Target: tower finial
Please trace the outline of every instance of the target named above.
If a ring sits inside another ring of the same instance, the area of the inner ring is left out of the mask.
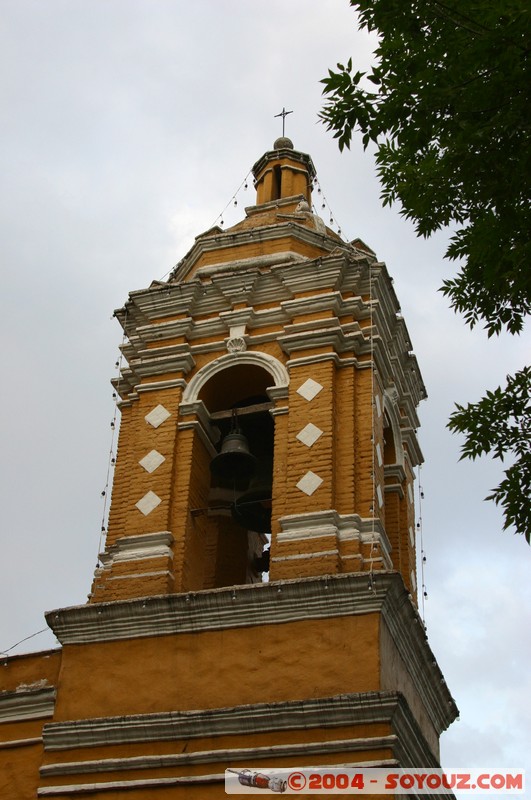
[[[286,111],[284,106],[282,112],[276,115],[275,114],[275,118],[280,117],[282,117],[282,137],[285,137],[285,119],[287,115],[293,113],[293,111]]]

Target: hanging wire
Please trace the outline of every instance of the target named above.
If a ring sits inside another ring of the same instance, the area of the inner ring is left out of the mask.
[[[329,215],[329,222],[330,226],[336,225],[338,234],[340,237],[342,234],[342,229],[338,222],[324,193],[317,177],[314,177],[312,184],[312,188],[318,192],[320,209],[317,209],[316,204],[312,203],[313,212],[320,217],[323,211],[327,210]]]
[[[426,629],[425,610],[425,601],[428,597],[425,582],[425,565],[427,560],[424,548],[423,535],[422,506],[422,501],[424,498],[424,492],[421,483],[421,467],[419,464],[418,469],[418,504],[419,514],[416,527],[420,543],[421,553],[420,565],[421,571],[421,615],[425,630]]]
[[[224,224],[224,219],[223,218],[226,211],[231,205],[235,206],[239,205],[238,204],[237,196],[243,186],[244,191],[246,191],[248,187],[248,183],[252,172],[250,169],[247,174],[243,180],[240,184],[238,188],[227,203],[221,212],[216,218],[212,224],[211,224],[210,228],[214,227],[219,221],[221,226],[225,225]]]
[[[376,550],[376,538],[375,525],[376,505],[377,501],[376,492],[375,457],[376,440],[375,431],[375,374],[374,351],[373,308],[372,266],[369,264],[368,268],[369,272],[369,286],[370,340],[370,364],[371,386],[371,466],[372,488],[372,518],[371,539],[370,562],[370,569],[368,587],[370,591],[376,592],[374,573],[374,557]]]
[[[117,431],[117,425],[119,394],[116,388],[112,395],[114,403],[113,417],[110,424],[111,432],[111,439],[108,457],[105,484],[104,488],[101,493],[101,497],[103,498],[97,561],[96,566],[100,566],[100,554],[102,550],[103,543],[103,539],[107,532],[106,528],[108,508],[109,492],[109,488],[111,484],[111,473],[113,472],[116,461],[115,448],[115,439]],[[115,363],[115,367],[117,371],[119,380],[122,373],[123,351],[126,340],[127,306],[124,317],[122,342],[121,342],[119,359]]]
[[[250,177],[252,173],[252,168],[247,174],[235,192],[231,196],[229,200],[221,212],[207,230],[214,227],[219,222],[222,228],[224,225],[224,214],[231,205],[235,207],[238,205],[238,201],[237,196],[241,190],[248,191]],[[176,268],[174,264],[158,281],[164,281]]]
[[[47,627],[40,630],[30,635],[25,637],[5,650],[0,651],[1,656],[7,655],[10,651],[14,649],[24,642],[37,636],[45,632],[51,630]]]

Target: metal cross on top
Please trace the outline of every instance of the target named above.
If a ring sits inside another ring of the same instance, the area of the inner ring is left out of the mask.
[[[280,117],[282,117],[283,121],[282,124],[283,126],[282,131],[282,135],[284,138],[285,134],[285,117],[289,114],[293,113],[293,111],[286,111],[284,106],[282,112],[277,115],[275,115],[275,118]]]

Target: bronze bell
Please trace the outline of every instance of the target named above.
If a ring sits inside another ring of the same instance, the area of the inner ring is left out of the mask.
[[[271,487],[256,488],[251,486],[250,490],[237,497],[233,503],[231,509],[233,519],[246,529],[254,531],[258,533],[271,533],[272,492]]]
[[[233,428],[225,437],[222,444],[220,453],[210,462],[210,469],[219,486],[223,488],[232,488],[240,490],[245,490],[256,470],[257,460],[250,452],[248,441],[238,428]]]

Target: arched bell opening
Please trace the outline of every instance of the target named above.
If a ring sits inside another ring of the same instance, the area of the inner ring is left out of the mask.
[[[271,522],[274,437],[274,423],[270,411],[272,404],[265,390],[271,385],[271,375],[265,370],[255,365],[246,364],[229,367],[213,375],[202,388],[198,396],[208,411],[210,424],[217,434],[217,454],[210,460],[208,476],[204,476],[209,483],[207,507],[208,527],[206,553],[212,562],[210,573],[210,586],[205,588],[260,582],[268,571],[268,546]]]
[[[384,415],[384,428],[383,432],[384,448],[384,456],[383,454],[384,465],[394,465],[397,461],[395,439],[393,428],[388,415],[386,411]]]
[[[385,530],[391,545],[391,556],[393,567],[402,573],[405,583],[409,585],[410,570],[409,565],[407,484],[404,463],[404,450],[398,421],[394,406],[385,410],[383,435],[384,439],[383,458],[385,489]]]

